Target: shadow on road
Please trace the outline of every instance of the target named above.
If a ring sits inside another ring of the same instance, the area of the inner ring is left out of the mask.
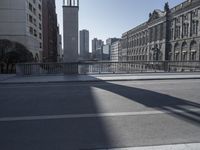
[[[190,110],[193,109],[200,109],[200,104],[168,95],[149,90],[134,87],[130,87],[102,81],[101,83],[80,84],[80,86],[60,86],[62,87],[46,86],[45,88],[41,86],[18,88],[12,90],[1,89],[0,93],[1,97],[0,104],[0,116],[3,117],[35,116],[42,115],[84,114],[99,114],[99,105],[96,103],[97,99],[92,92],[93,87],[105,90],[129,99],[129,100],[157,110],[166,111],[171,115],[195,125],[200,126],[200,113]],[[23,121],[5,122],[0,122],[0,149],[7,150],[14,149],[27,150],[43,149],[54,150],[88,150],[100,148],[110,148],[117,145],[110,134],[108,134],[108,127],[106,124],[106,119],[101,117],[97,118],[64,119]]]
[[[70,119],[58,119],[36,120],[5,122],[0,122],[0,149],[5,150],[67,150],[87,150],[101,148],[106,148],[112,145],[110,139],[112,139],[108,136],[103,118],[74,118]],[[33,88],[27,87],[22,88],[6,89],[1,89],[0,92],[1,97],[0,104],[0,118],[5,117],[38,116],[52,115],[75,114],[98,114],[98,107],[95,102],[95,98],[92,93],[90,86],[70,87],[70,86],[58,88],[53,86],[47,87],[33,86]]]
[[[149,90],[138,88],[125,86],[117,84],[112,83],[104,82],[103,86],[102,84],[100,85],[96,84],[95,87],[98,88],[117,94],[130,100],[141,104],[147,107],[152,108],[154,109],[168,112],[169,114],[189,122],[192,123],[197,124],[199,127],[200,123],[200,113],[195,111],[195,110],[200,109],[200,104],[198,103],[193,102],[168,95]]]

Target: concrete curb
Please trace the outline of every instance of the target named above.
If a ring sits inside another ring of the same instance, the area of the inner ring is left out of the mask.
[[[128,81],[154,81],[158,80],[156,81],[173,80],[192,80],[192,79],[196,80],[200,79],[200,77],[184,77],[182,78],[151,78],[135,79],[115,79],[109,80],[111,79],[105,80],[98,79],[94,80],[77,80],[61,81],[46,81],[26,82],[28,81],[24,82],[7,82],[3,81],[5,82],[0,81],[0,85],[4,85],[19,84],[43,84],[47,83],[45,84],[56,83],[75,83],[79,82],[83,83],[92,82],[113,82]]]
[[[137,147],[121,148],[105,149],[98,149],[101,150],[199,150],[200,148],[200,143],[190,143],[186,144],[186,143],[184,144],[177,144],[165,145],[155,146],[141,147]]]

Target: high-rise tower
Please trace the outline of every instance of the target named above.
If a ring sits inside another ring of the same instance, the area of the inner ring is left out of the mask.
[[[79,0],[63,0],[63,21],[64,39],[64,62],[77,62],[78,60],[78,34],[79,28],[78,30],[79,24],[78,18],[79,4]]]
[[[57,54],[58,56],[57,49],[57,35],[58,31],[57,22],[57,18],[56,9],[55,0],[42,0],[42,18],[43,25],[42,23],[43,33],[46,33],[44,34],[43,35],[43,61],[48,62],[57,62]]]
[[[80,35],[80,59],[83,60],[88,60],[89,58],[89,31],[84,29],[85,30],[81,30],[80,33],[79,37]]]

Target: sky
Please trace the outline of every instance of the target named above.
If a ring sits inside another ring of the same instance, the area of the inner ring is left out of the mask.
[[[169,2],[170,8],[175,6],[186,0],[80,0],[79,21],[79,30],[85,29],[89,30],[90,34],[90,49],[91,47],[91,39],[96,38],[101,39],[105,41],[108,37],[109,38],[115,37],[120,38],[123,33],[144,22],[148,20],[149,13],[155,9],[159,9],[163,10],[165,2]],[[56,9],[58,16],[58,22],[60,26],[60,31],[62,35],[63,32],[63,19],[62,10],[63,0],[56,0]]]

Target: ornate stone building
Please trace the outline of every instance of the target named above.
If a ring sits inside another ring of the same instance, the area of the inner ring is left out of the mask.
[[[155,10],[149,14],[149,20],[146,22],[130,30],[122,35],[121,47],[121,52],[122,56],[120,57],[120,61],[162,61],[166,60],[179,61],[189,61],[200,60],[200,4],[200,0],[188,0],[171,9],[169,9],[168,3],[165,4],[164,11],[159,10]]]

